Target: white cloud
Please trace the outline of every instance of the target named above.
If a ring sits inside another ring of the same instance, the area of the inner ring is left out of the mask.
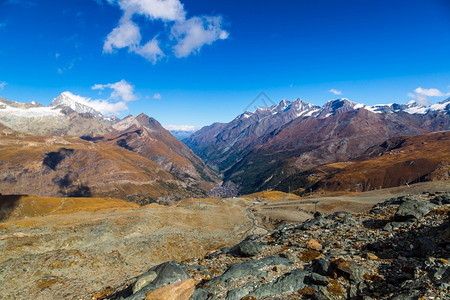
[[[143,46],[136,49],[134,52],[142,56],[154,64],[162,57],[164,56],[164,54],[160,48],[159,46],[159,42],[158,42],[155,37],[154,39],[150,41]]]
[[[185,21],[176,23],[171,30],[172,37],[176,39],[177,43],[173,48],[176,57],[184,57],[188,56],[192,53],[197,53],[200,49],[200,48],[206,44],[210,45],[215,41],[219,39],[228,39],[229,33],[221,29],[222,25],[222,17],[213,17],[205,16],[203,17],[193,17]]]
[[[108,3],[113,4],[117,3],[123,12],[122,16],[117,27],[112,30],[106,38],[103,47],[103,53],[112,53],[116,49],[128,48],[128,51],[139,55],[143,57],[154,64],[164,56],[171,49],[174,53],[176,57],[186,57],[193,53],[198,53],[201,47],[212,44],[216,40],[228,38],[229,33],[222,29],[222,17],[216,16],[211,16],[193,17],[186,20],[186,12],[180,0],[107,0]],[[140,28],[133,20],[133,16],[144,16],[144,20],[152,22],[161,21],[164,23],[164,30],[156,34],[154,38],[142,45]],[[161,42],[156,38],[160,36],[165,37],[163,44],[167,49],[161,49]]]
[[[139,27],[131,21],[127,20],[127,21],[123,22],[110,33],[108,35],[104,44],[103,49],[103,53],[109,53],[113,52],[114,48],[119,49],[129,47],[131,51],[135,50],[138,46],[140,44],[141,38]]]
[[[185,12],[183,6],[179,0],[119,0],[118,2],[120,7],[124,11],[124,15],[130,18],[135,14],[142,15],[154,20],[159,19],[164,21],[168,21],[183,20],[185,17]]]
[[[74,99],[75,101],[85,105],[93,108],[101,113],[106,116],[108,115],[115,114],[119,113],[123,111],[128,110],[128,108],[125,102],[123,101],[113,103],[108,100],[102,99],[98,99],[94,100],[90,98],[84,97],[77,95],[75,95],[69,92],[64,93],[69,94],[70,98]]]
[[[430,105],[431,103],[431,101],[424,95],[420,94],[419,93],[416,97],[415,101],[419,104],[424,105]]]
[[[0,29],[4,27],[6,27],[6,22],[2,22],[4,23],[0,23]]]
[[[120,99],[125,102],[136,100],[137,98],[134,94],[134,86],[122,79],[121,81],[115,83],[109,84],[96,84],[91,88],[94,90],[102,90],[106,88],[112,89],[113,90],[110,96],[110,99]]]
[[[1,82],[0,83],[0,91],[2,91],[5,87],[7,84],[7,83],[3,81]]]
[[[159,93],[155,93],[152,98],[155,99],[159,99],[157,100],[162,99],[162,95]]]
[[[414,92],[421,95],[432,97],[437,97],[445,95],[440,91],[439,90],[434,88],[427,89],[421,88],[423,87],[419,87],[415,89]]]
[[[427,105],[431,104],[431,101],[426,97],[436,97],[449,96],[450,94],[450,93],[444,93],[439,90],[440,89],[432,88],[427,89],[425,88],[419,87],[414,90],[415,94],[411,93],[408,93],[408,96],[415,99],[416,102],[423,105]]]
[[[334,89],[330,89],[329,92],[334,94],[337,95],[341,95],[342,93],[342,91]]]
[[[122,80],[115,83],[103,84],[96,84],[91,88],[94,90],[99,90],[110,89],[112,94],[106,99],[93,99],[73,94],[69,92],[64,92],[70,94],[70,98],[71,98],[80,103],[91,107],[100,112],[105,116],[113,114],[117,114],[124,111],[129,110],[126,103],[137,99],[136,95],[134,93],[134,86],[122,79]]]
[[[201,128],[197,126],[187,125],[168,125],[164,127],[168,130],[181,131],[186,131],[191,132],[196,131],[200,129]]]
[[[100,112],[105,116],[116,114],[128,110],[128,108],[125,102],[121,102],[111,103],[109,101],[103,100],[93,100],[90,102],[90,106]]]

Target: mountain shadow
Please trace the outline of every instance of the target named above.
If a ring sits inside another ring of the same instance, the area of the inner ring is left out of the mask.
[[[46,153],[46,154],[43,161],[43,165],[44,165],[55,171],[59,163],[72,154],[73,154],[74,150],[65,148],[61,148],[56,152],[50,152]]]
[[[67,197],[91,197],[92,195],[91,189],[86,185],[82,184],[73,184],[73,180],[70,178],[70,174],[67,174],[63,177],[58,179],[56,178],[52,181],[59,186],[59,192],[63,195]]]
[[[18,205],[18,201],[20,200],[22,196],[20,195],[1,195],[0,193],[0,222],[2,222],[8,218],[13,210]]]

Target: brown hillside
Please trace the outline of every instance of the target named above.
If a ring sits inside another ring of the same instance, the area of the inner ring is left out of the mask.
[[[217,175],[212,173],[202,160],[197,156],[184,144],[176,138],[156,120],[141,113],[138,117],[130,116],[112,126],[113,132],[107,136],[95,138],[100,143],[105,143],[109,145],[117,145],[134,152],[153,161],[169,172],[192,188],[206,191],[214,187]]]
[[[380,145],[371,148],[356,162],[330,164],[312,170],[319,180],[314,186],[319,191],[362,191],[399,186],[424,181],[449,179],[450,171],[450,131],[422,135],[398,137],[387,141]]]
[[[154,162],[146,158],[120,147],[102,144],[96,144],[76,138],[48,137],[32,137],[0,136],[0,194],[23,194],[52,197],[70,196],[99,197],[112,197],[135,201],[142,201],[146,202],[164,195],[175,193],[188,194],[180,182]]]
[[[447,129],[449,125],[448,117],[444,114],[428,115],[412,115],[402,112],[395,114],[376,114],[364,109],[360,109],[329,116],[325,119],[321,119],[309,117],[296,119],[284,126],[264,143],[254,149],[250,154],[245,157],[224,174],[224,181],[232,181],[241,185],[241,193],[247,193],[275,188],[291,175],[323,165],[338,162],[353,161],[362,155],[368,148],[382,143],[387,140],[397,136],[412,135],[418,135]]]

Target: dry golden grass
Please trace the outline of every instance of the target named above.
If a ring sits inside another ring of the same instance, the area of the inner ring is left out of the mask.
[[[6,177],[0,179],[0,193],[7,194],[24,194],[41,196],[46,195],[55,197],[64,195],[63,191],[55,181],[68,175],[74,186],[79,185],[85,185],[89,187],[91,196],[125,198],[129,195],[140,194],[154,199],[169,192],[177,192],[181,190],[176,186],[174,177],[153,161],[127,150],[117,146],[104,145],[96,144],[73,137],[13,137],[13,138],[2,136],[0,140],[0,160],[4,162],[0,166],[0,170]],[[68,155],[59,164],[57,170],[51,170],[43,164],[47,152],[56,152],[62,148],[73,149],[72,154]],[[170,187],[164,183],[173,182]]]
[[[448,174],[448,165],[450,165],[450,132],[442,132],[438,133],[417,136],[405,137],[405,141],[400,148],[393,150],[378,157],[356,162],[331,164],[317,168],[319,175],[326,174],[332,174],[329,178],[322,180],[322,186],[326,186],[327,191],[345,191],[349,192],[362,191],[399,186],[420,180],[426,180],[445,179],[445,174]]]
[[[11,213],[5,221],[10,221],[28,218],[40,217],[48,215],[65,214],[69,214],[81,212],[96,212],[104,210],[110,211],[117,210],[124,210],[138,208],[139,205],[121,200],[110,198],[59,198],[45,197],[23,196],[17,196],[17,199],[14,199],[13,207]],[[11,201],[14,196],[0,196],[0,200],[4,205],[7,201]]]
[[[252,202],[239,199],[225,199],[213,198],[197,199],[186,199],[169,206],[153,204],[142,207],[116,199],[76,198],[41,198],[25,196],[17,198],[10,217],[0,224],[0,240],[7,251],[0,251],[0,263],[11,280],[0,286],[0,294],[8,296],[10,291],[21,293],[19,298],[71,299],[78,295],[87,295],[103,289],[106,283],[111,286],[117,286],[123,282],[123,278],[131,278],[143,273],[151,266],[170,260],[184,260],[188,258],[202,256],[213,250],[236,244],[246,236],[253,225],[246,215],[246,209]],[[62,293],[71,295],[62,298]],[[63,278],[61,282],[52,279]],[[45,277],[49,274],[55,277]]]
[[[254,199],[260,199],[276,201],[283,200],[283,201],[290,200],[300,200],[300,197],[294,194],[290,194],[279,191],[262,191],[264,192],[259,192],[243,196],[241,198],[253,200]]]

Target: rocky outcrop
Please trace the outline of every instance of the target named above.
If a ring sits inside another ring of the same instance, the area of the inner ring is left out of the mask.
[[[190,300],[237,299],[310,299],[415,299],[421,297],[439,299],[444,299],[450,290],[450,262],[450,242],[448,238],[450,225],[450,207],[446,204],[435,204],[436,198],[447,199],[448,194],[436,195],[423,194],[418,196],[394,198],[374,206],[370,212],[355,214],[344,212],[337,212],[327,216],[316,214],[314,218],[299,224],[283,224],[268,234],[250,236],[236,246],[217,250],[202,258],[190,259],[179,264],[167,263],[153,268],[152,270],[162,269],[168,264],[180,273],[179,281],[190,277],[197,283]],[[142,291],[149,291],[155,284],[149,283],[139,292],[124,299],[144,299],[145,295]],[[108,299],[118,299],[117,295],[137,285],[143,277],[148,276],[148,271],[126,289],[118,291]],[[386,224],[394,222],[398,224],[387,231]]]

